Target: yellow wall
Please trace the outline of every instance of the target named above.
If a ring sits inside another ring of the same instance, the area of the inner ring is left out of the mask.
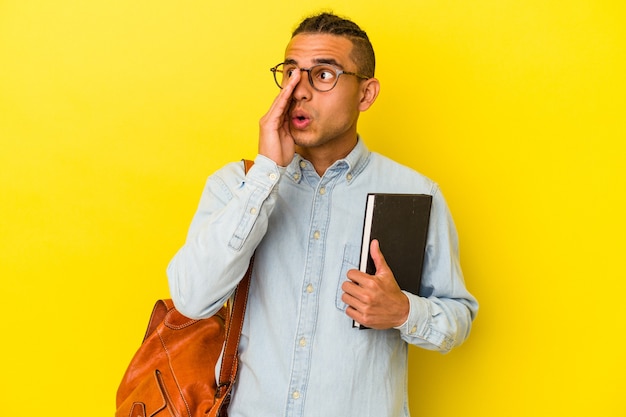
[[[414,416],[626,416],[624,347],[626,278],[623,269],[626,201],[625,142],[626,11],[623,0],[519,1],[510,0],[369,2],[351,0],[272,3],[255,1],[2,0],[0,6],[0,266],[4,306],[1,349],[3,361],[0,381],[3,415],[111,416],[118,381],[141,339],[154,299],[168,296],[164,267],[183,240],[206,176],[226,161],[255,156],[258,121],[277,92],[268,68],[280,61],[291,30],[303,15],[328,7],[357,21],[368,31],[376,47],[382,91],[378,104],[362,117],[361,132],[371,147],[421,171],[439,182],[453,211],[461,237],[462,258],[468,286],[482,302],[470,341],[447,356],[411,348],[410,389]]]

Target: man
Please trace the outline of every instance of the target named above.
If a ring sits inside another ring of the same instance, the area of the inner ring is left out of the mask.
[[[295,31],[285,53],[285,61],[272,69],[281,90],[260,123],[258,154],[250,171],[245,176],[242,163],[231,163],[209,177],[185,244],[167,267],[171,294],[181,313],[198,318],[213,315],[231,295],[246,270],[251,256],[256,253],[246,316],[240,344],[240,368],[229,411],[231,417],[325,416],[394,417],[409,415],[407,393],[407,343],[444,353],[466,340],[478,305],[465,288],[458,258],[457,237],[447,206],[436,184],[412,170],[368,150],[357,132],[358,116],[375,102],[380,86],[374,75],[374,53],[366,34],[356,24],[327,13],[305,19]],[[431,194],[433,201],[420,296],[401,291],[376,242],[371,247],[377,273],[371,276],[356,270],[359,260],[365,200],[368,192]],[[353,319],[371,329],[361,330],[352,327]]]

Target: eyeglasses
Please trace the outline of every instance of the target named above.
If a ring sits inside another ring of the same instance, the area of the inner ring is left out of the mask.
[[[295,64],[287,63],[281,63],[270,69],[274,76],[274,79],[278,87],[282,89],[288,82],[294,71],[298,70],[308,73],[308,79],[311,86],[316,90],[320,92],[326,92],[332,90],[336,85],[341,74],[352,75],[362,79],[369,79],[369,77],[353,72],[344,71],[330,64],[318,64],[308,68],[298,68]]]

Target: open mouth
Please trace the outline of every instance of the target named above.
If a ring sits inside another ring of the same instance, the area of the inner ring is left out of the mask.
[[[311,121],[311,120],[305,113],[301,112],[297,111],[299,112],[293,112],[291,118],[292,126],[296,128],[297,129],[304,129],[310,125]]]

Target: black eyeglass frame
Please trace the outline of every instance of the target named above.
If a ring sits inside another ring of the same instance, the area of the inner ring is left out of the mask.
[[[339,80],[339,77],[343,74],[348,75],[352,75],[364,80],[372,78],[358,73],[346,71],[340,69],[334,65],[322,63],[314,65],[308,68],[299,68],[295,67],[294,69],[298,69],[302,72],[307,72],[308,76],[309,84],[317,91],[322,92],[326,92],[330,91],[335,88]],[[333,69],[336,75],[335,80],[333,84],[330,88],[325,90],[321,90],[315,86],[312,78],[311,71],[315,68],[322,66],[329,67]],[[273,74],[276,85],[281,89],[283,88],[279,82],[277,76],[277,72],[284,72],[278,68],[281,66],[289,64],[291,63],[282,62],[269,69]]]

